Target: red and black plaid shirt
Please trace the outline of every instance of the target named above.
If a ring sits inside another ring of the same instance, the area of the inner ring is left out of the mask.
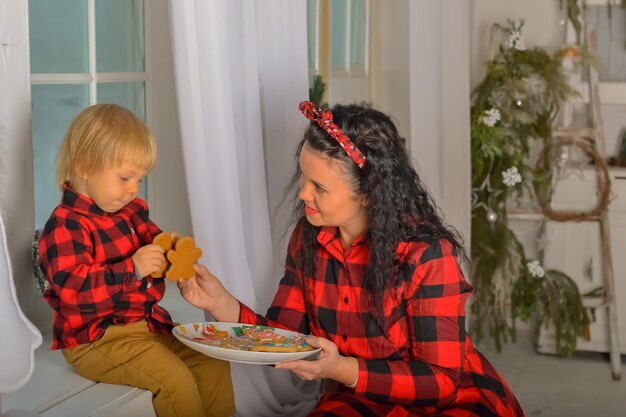
[[[384,315],[382,327],[372,318],[375,311],[362,284],[369,258],[369,248],[361,237],[347,249],[343,249],[337,227],[322,227],[317,237],[318,245],[315,276],[305,276],[295,263],[302,244],[301,228],[297,227],[290,240],[284,276],[266,317],[259,316],[243,304],[239,321],[281,327],[326,338],[336,344],[341,354],[358,358],[359,367],[358,383],[354,391],[342,385],[339,393],[327,393],[318,407],[319,411],[340,397],[355,404],[346,415],[375,415],[386,416],[433,415],[445,409],[445,415],[474,416],[522,416],[523,412],[509,388],[483,356],[475,350],[465,331],[465,303],[472,289],[464,279],[449,242],[444,240],[429,244],[418,242],[401,243],[396,250],[401,262],[399,270],[400,285],[393,291],[386,291],[383,305]]]
[[[46,224],[39,241],[40,265],[50,283],[50,287],[44,294],[44,298],[54,310],[52,349],[71,348],[81,344],[94,342],[102,336],[109,325],[122,325],[146,319],[151,330],[157,332],[170,332],[173,325],[169,313],[157,304],[164,294],[165,284],[163,279],[137,278],[131,257],[137,249],[152,242],[153,237],[161,231],[149,218],[147,204],[137,198],[115,213],[106,213],[94,204],[92,200],[65,186],[60,204],[53,212]]]

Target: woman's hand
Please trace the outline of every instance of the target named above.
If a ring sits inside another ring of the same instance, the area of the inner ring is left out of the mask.
[[[237,322],[239,318],[239,301],[231,294],[226,289],[216,276],[210,273],[205,266],[196,264],[194,267],[196,271],[196,276],[189,279],[179,279],[177,283],[181,293],[184,299],[196,307],[206,310],[218,321]]]
[[[358,376],[358,362],[356,358],[348,357],[340,355],[336,345],[329,340],[321,337],[310,336],[306,339],[308,344],[316,348],[321,347],[322,349],[318,358],[312,361],[304,360],[281,362],[275,365],[276,368],[283,369],[289,369],[302,379],[309,380],[324,378],[333,379],[342,384],[349,385],[355,382]]]
[[[135,266],[137,275],[142,278],[160,269],[165,260],[163,247],[155,244],[148,244],[138,249],[132,256],[132,260]]]

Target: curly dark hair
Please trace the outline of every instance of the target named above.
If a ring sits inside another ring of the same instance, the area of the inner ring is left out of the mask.
[[[365,103],[344,105],[338,104],[331,108],[334,122],[367,158],[364,167],[360,168],[352,161],[341,147],[315,122],[311,122],[305,131],[303,139],[298,145],[295,157],[297,161],[305,141],[312,149],[343,162],[347,178],[356,194],[364,196],[367,202],[368,225],[364,237],[370,249],[370,261],[366,271],[363,285],[376,300],[378,305],[381,301],[380,296],[384,291],[397,285],[396,279],[398,262],[396,251],[399,243],[406,241],[434,242],[440,239],[447,239],[452,245],[456,256],[465,266],[469,265],[467,253],[458,234],[454,228],[444,225],[438,209],[418,175],[410,159],[405,146],[405,139],[401,137],[390,117]],[[318,245],[316,239],[320,227],[314,226],[304,219],[304,203],[296,197],[301,172],[298,163],[296,171],[287,188],[289,195],[293,194],[292,224],[299,221],[303,232],[302,252],[296,260],[306,275],[313,274],[315,270],[315,257]]]

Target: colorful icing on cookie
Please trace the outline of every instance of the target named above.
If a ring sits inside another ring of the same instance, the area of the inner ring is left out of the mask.
[[[202,331],[202,337],[203,341],[201,343],[230,349],[263,352],[297,352],[313,350],[311,346],[306,343],[306,336],[300,334],[289,337],[279,334],[272,328],[264,326],[245,325],[231,328],[234,335],[225,330],[220,330],[213,324],[206,324]]]

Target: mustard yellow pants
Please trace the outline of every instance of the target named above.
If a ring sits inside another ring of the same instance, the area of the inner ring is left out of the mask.
[[[150,390],[153,394],[153,404],[158,417],[224,417],[234,415],[234,397],[229,363],[208,357],[185,346],[170,334],[159,334],[150,332],[145,320],[127,325],[115,325],[108,327],[103,337],[96,342],[62,350],[66,359],[80,375],[98,382],[129,385]]]

